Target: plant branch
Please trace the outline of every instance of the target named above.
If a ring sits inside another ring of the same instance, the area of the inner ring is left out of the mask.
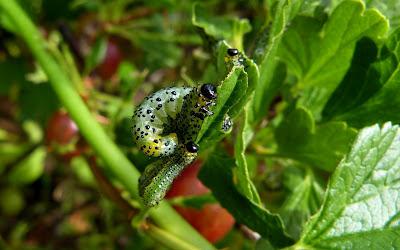
[[[151,237],[155,239],[155,240],[168,247],[175,250],[199,250],[201,249],[188,244],[175,236],[166,231],[159,228],[154,225],[150,224],[149,224],[145,226],[144,231]]]

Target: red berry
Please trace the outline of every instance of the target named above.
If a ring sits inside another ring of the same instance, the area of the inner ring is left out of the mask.
[[[104,79],[110,79],[116,72],[120,63],[121,63],[122,59],[122,53],[119,48],[118,46],[113,40],[109,39],[107,42],[107,46],[106,53],[102,62],[98,67],[98,72],[100,76]]]
[[[55,143],[59,145],[65,145],[72,142],[73,139],[78,137],[79,133],[77,125],[75,123],[69,116],[66,112],[60,111],[56,111],[51,117],[48,122],[46,132],[46,139],[48,143]]]
[[[55,152],[63,161],[69,162],[73,158],[82,154],[88,151],[88,146],[85,140],[80,135],[78,127],[75,123],[69,116],[66,112],[60,111],[56,111],[49,120],[46,131],[46,141],[48,145],[48,150],[51,152]]]
[[[201,234],[208,240],[213,243],[214,243],[222,239],[232,228],[235,222],[233,217],[223,208],[218,204],[206,204],[200,209],[185,207],[179,207],[175,206],[176,211],[180,214]],[[202,195],[211,191],[203,185],[197,177],[201,165],[200,161],[196,161],[185,169],[182,173],[173,183],[170,190],[167,194],[167,198],[181,196]]]

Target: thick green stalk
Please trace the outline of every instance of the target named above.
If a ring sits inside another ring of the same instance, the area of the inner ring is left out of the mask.
[[[12,22],[19,35],[23,38],[37,60],[46,74],[53,89],[61,102],[67,110],[78,126],[82,134],[95,151],[98,156],[101,157],[115,177],[121,182],[134,198],[138,198],[137,183],[140,174],[126,157],[106,134],[102,128],[95,120],[74,88],[68,77],[62,69],[46,50],[46,43],[37,29],[15,0],[0,0],[0,7]],[[214,247],[200,235],[188,224],[167,204],[163,203],[159,208],[155,209],[150,212],[151,216],[159,226],[169,232],[174,234],[183,240],[202,249],[214,249]]]
[[[186,242],[182,241],[178,238],[164,230],[161,229],[155,226],[150,224],[146,230],[145,231],[149,236],[153,238],[157,241],[170,248],[170,249],[177,250],[201,250],[201,249],[188,244]]]

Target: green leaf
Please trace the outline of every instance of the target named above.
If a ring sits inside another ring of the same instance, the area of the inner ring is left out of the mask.
[[[212,190],[213,194],[220,203],[224,207],[233,215],[238,223],[244,224],[253,230],[257,232],[263,237],[269,240],[274,245],[278,247],[284,247],[293,243],[292,239],[288,237],[284,231],[283,224],[279,216],[271,213],[259,205],[253,202],[248,198],[244,196],[237,190],[233,180],[232,169],[235,165],[234,159],[228,157],[228,156],[215,152],[207,160],[199,173],[199,177],[204,184]]]
[[[128,40],[136,47],[141,49],[143,53],[142,55],[137,55],[140,64],[151,71],[159,70],[161,68],[172,68],[180,65],[183,55],[182,47],[178,44],[201,44],[201,40],[197,35],[182,33],[182,32],[178,34],[176,28],[172,28],[172,23],[179,22],[179,18],[171,20],[159,12],[148,17],[121,25],[114,25],[109,27],[108,32],[124,38]],[[170,25],[165,25],[166,20],[171,21]]]
[[[332,176],[327,190],[325,199],[321,209],[307,225],[300,241],[294,248],[299,249],[309,248],[318,249],[396,249],[400,248],[400,229],[399,224],[400,206],[399,199],[400,189],[398,180],[400,179],[400,131],[397,125],[393,126],[388,122],[381,128],[376,125],[361,130],[350,152],[342,161]]]
[[[132,119],[125,117],[116,123],[114,132],[115,134],[115,141],[120,145],[122,145],[128,147],[133,147],[136,145],[135,144],[131,137],[131,133],[132,133],[131,129],[132,123]]]
[[[292,186],[290,192],[280,210],[280,213],[285,223],[288,232],[294,239],[299,239],[302,230],[304,225],[311,216],[317,212],[321,205],[324,192],[323,188],[320,185],[315,179],[315,177],[311,170],[308,167],[303,175],[298,167],[289,167],[284,174],[285,182],[289,182]]]
[[[2,188],[0,191],[0,210],[3,216],[7,216],[10,217],[18,215],[25,206],[25,201],[23,193],[20,189],[14,187],[8,186],[9,187]],[[3,249],[7,249],[6,246],[5,248],[1,248]]]
[[[27,120],[29,121],[24,121],[22,124],[22,126],[27,135],[29,139],[29,142],[33,144],[39,143],[43,140],[43,136],[44,137],[42,128],[36,123],[33,121],[31,121]]]
[[[133,92],[142,81],[141,81],[140,77],[137,77],[137,70],[134,64],[131,63],[127,61],[122,61],[118,67],[118,69],[117,73],[119,77],[120,81],[120,86],[121,84],[120,91],[121,95],[125,98],[127,98],[127,96],[131,97],[132,92]]]
[[[10,95],[10,90],[12,90],[13,85],[26,85],[27,83],[26,78],[25,80],[25,75],[28,71],[28,64],[22,60],[18,59],[7,59],[9,60],[1,61],[0,64],[0,75],[2,76],[0,82],[0,94],[5,96]]]
[[[256,88],[254,100],[254,112],[256,120],[260,120],[266,113],[268,109],[267,107],[276,93],[283,81],[284,76],[282,74],[282,65],[277,70],[278,63],[277,56],[278,48],[286,29],[290,22],[297,13],[303,1],[301,0],[283,0],[285,1],[278,1],[272,25],[271,23],[271,29],[267,28],[261,32],[266,33],[262,35],[265,39],[260,39],[259,43],[256,45],[255,54],[256,61],[259,66],[260,74],[259,82]],[[267,38],[268,42],[265,41]]]
[[[357,133],[354,129],[348,128],[346,124],[342,122],[330,122],[316,126],[314,119],[310,111],[304,108],[300,107],[290,113],[286,119],[280,124],[276,131],[275,135],[278,146],[278,153],[286,157],[292,158],[308,164],[331,172],[337,165],[342,157],[348,150]]]
[[[228,113],[231,118],[234,119],[242,112],[244,107],[248,104],[253,102],[254,96],[254,92],[258,83],[259,79],[259,72],[258,67],[254,62],[254,61],[248,58],[245,55],[243,56],[244,60],[244,69],[246,73],[245,72],[244,80],[247,81],[248,85],[246,91],[241,93],[241,96],[238,97],[239,101],[232,107],[230,109]],[[249,114],[249,122],[254,121],[254,115],[252,111],[254,110],[250,109],[248,110]],[[251,107],[250,105],[249,108]]]
[[[20,94],[18,99],[19,103],[19,106],[21,110],[19,115],[20,115],[21,120],[33,120],[38,122],[41,124],[45,124],[50,116],[59,108],[59,102],[57,98],[50,85],[46,83],[38,84],[26,83],[22,85]]]
[[[218,93],[218,97],[216,105],[212,110],[215,115],[209,116],[205,119],[196,141],[199,142],[200,146],[210,145],[214,142],[220,138],[218,134],[222,134],[221,127],[225,116],[228,112],[230,108],[236,104],[246,90],[248,85],[247,80],[247,76],[244,71],[242,66],[234,66],[231,71],[227,76],[221,83],[217,88]]]
[[[248,33],[251,29],[251,25],[247,19],[239,19],[235,17],[231,17],[213,16],[209,14],[211,11],[204,6],[198,4],[194,4],[192,14],[192,21],[193,25],[203,29],[206,34],[218,40],[225,40],[234,47],[240,50],[243,50],[243,40],[244,34]]]
[[[353,60],[353,64],[352,68],[346,76],[339,89],[340,90],[347,88],[351,89],[345,93],[338,93],[343,95],[344,103],[339,105],[340,109],[336,110],[336,115],[331,119],[346,121],[353,126],[360,127],[377,123],[383,123],[387,121],[391,121],[396,123],[400,122],[400,113],[398,112],[400,105],[400,99],[397,94],[400,89],[400,61],[400,28],[391,35],[385,45],[381,50],[379,59],[373,63],[368,67],[364,67],[357,71],[357,60]],[[350,94],[349,92],[356,89],[359,90],[356,96]],[[344,104],[353,102],[350,100],[353,99],[354,104],[349,106]]]
[[[229,68],[226,62],[227,51],[230,47],[230,45],[224,40],[217,43],[216,46],[214,53],[215,55],[215,65],[217,76],[217,80],[219,81],[223,81],[227,76],[232,69]]]
[[[279,48],[278,55],[287,65],[288,69],[288,73],[295,76],[298,79],[302,79],[307,73],[318,51],[313,49],[319,46],[320,39],[318,35],[324,24],[319,20],[315,18],[304,16],[297,16],[292,22],[292,23],[286,32]]]
[[[28,151],[31,146],[27,143],[22,143],[18,144],[9,142],[4,142],[0,143],[0,173],[2,173],[6,165],[7,165],[19,159],[22,155]]]
[[[359,106],[378,91],[382,86],[379,80],[380,74],[374,69],[370,69],[371,65],[377,60],[378,48],[372,40],[367,38],[362,38],[357,44],[350,69],[347,73],[339,86],[331,96],[323,111],[323,120],[329,120],[334,119],[334,117],[342,114]]]
[[[208,118],[211,122],[209,128],[202,137],[202,131],[200,131],[201,145],[206,145],[209,147],[212,142],[216,142],[226,134],[220,129],[227,113],[231,119],[235,119],[245,108],[245,114],[246,118],[242,122],[247,124],[245,129],[240,132],[235,149],[237,155],[240,157],[238,161],[237,175],[239,180],[239,185],[243,194],[247,195],[258,204],[260,201],[257,191],[250,179],[244,152],[250,139],[252,131],[248,123],[249,117],[249,105],[245,106],[252,99],[253,93],[258,81],[259,74],[257,66],[253,61],[244,56],[244,72],[242,67],[234,66],[222,82],[219,87],[217,105],[222,107],[220,113],[214,112],[214,119]],[[227,50],[229,47],[225,41],[222,41],[218,43],[216,68],[219,78],[226,76],[227,68],[225,60]],[[207,119],[201,128],[205,130],[208,126]],[[242,140],[247,136],[246,142]],[[221,92],[223,96],[221,102]],[[227,97],[228,99],[224,102]]]
[[[321,111],[331,95],[339,84],[349,67],[356,43],[361,37],[369,37],[374,40],[378,40],[382,38],[386,35],[388,28],[388,23],[385,17],[375,9],[371,9],[365,10],[365,7],[361,0],[346,0],[337,6],[321,30],[318,29],[320,21],[315,19],[305,18],[297,18],[287,33],[284,39],[283,45],[280,49],[282,58],[288,65],[289,71],[294,73],[298,80],[296,88],[302,92],[298,103],[306,107],[311,110],[315,117],[319,120]]]
[[[81,183],[82,183],[88,186],[95,187],[96,187],[96,181],[90,168],[89,164],[85,158],[81,156],[79,156],[73,158],[70,163],[70,166]]]
[[[380,0],[364,0],[365,3],[368,8],[375,8],[379,10],[381,12],[389,19],[391,28],[396,28],[400,26],[400,1],[396,0],[386,0],[384,1]]]
[[[214,116],[208,118],[203,125],[198,137],[198,141],[200,141],[200,145],[207,145],[207,147],[218,141],[228,133],[221,129],[223,123],[227,117],[233,121],[244,109],[246,104],[250,103],[253,97],[253,94],[259,78],[259,73],[257,65],[250,59],[244,55],[243,56],[244,61],[243,66],[235,66],[230,69],[225,60],[227,51],[229,47],[225,41],[222,41],[217,44],[216,56],[216,71],[219,79],[225,77],[221,82],[218,92],[219,96],[217,102],[217,107],[215,110],[218,110],[218,106],[222,107],[219,113],[214,111]],[[226,92],[231,94],[226,102],[224,102],[227,96]],[[252,118],[252,112],[247,116]],[[221,97],[220,97],[223,92],[223,98],[220,102]],[[258,197],[257,191],[254,197]],[[233,84],[236,84],[233,89],[232,91]],[[244,146],[243,151],[246,150]]]
[[[180,63],[182,59],[183,53],[182,48],[175,43],[171,41],[161,41],[159,36],[163,36],[165,34],[150,34],[148,35],[137,36],[135,44],[139,47],[142,48],[146,56],[143,59],[146,66],[151,70],[156,70],[165,67],[170,68],[177,67]],[[135,36],[135,32],[131,32],[132,35]]]
[[[260,198],[256,189],[250,177],[245,151],[254,134],[252,129],[249,123],[249,115],[250,105],[246,105],[243,114],[242,124],[241,129],[238,134],[235,145],[235,156],[236,168],[234,169],[235,177],[237,178],[238,190],[244,195],[254,202],[254,203],[261,204]]]
[[[107,41],[108,40],[103,37],[99,37],[101,38],[97,39],[85,61],[86,65],[85,66],[85,72],[89,72],[102,62],[106,55],[107,49]]]
[[[45,165],[44,163],[46,155],[46,149],[43,147],[39,147],[36,149],[19,163],[12,168],[7,177],[7,180],[11,183],[17,185],[24,185],[29,184],[33,182],[39,178],[42,174],[44,170]]]
[[[321,14],[321,12],[325,10],[329,3],[329,1],[311,0],[307,0],[309,1],[304,1],[303,5],[302,5],[300,10],[299,13],[301,15],[311,16],[315,16]]]

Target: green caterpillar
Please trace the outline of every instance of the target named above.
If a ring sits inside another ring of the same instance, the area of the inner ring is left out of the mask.
[[[147,97],[138,107],[134,113],[133,117],[133,138],[137,145],[144,154],[154,157],[159,157],[161,159],[146,167],[139,180],[139,193],[145,206],[150,207],[156,206],[164,197],[173,181],[181,172],[184,168],[196,159],[199,148],[195,141],[205,118],[214,114],[210,111],[210,107],[215,105],[217,97],[217,90],[215,85],[211,84],[204,84],[199,87],[173,87],[160,90]],[[231,67],[243,64],[243,58],[237,49],[228,49],[227,54],[226,63]],[[233,123],[227,115],[224,119],[221,129],[226,133],[230,132]]]
[[[197,156],[196,152],[193,153],[188,151],[185,146],[180,146],[173,155],[164,159],[159,160],[154,163],[147,166],[145,170],[139,179],[139,194],[142,198],[144,204],[148,207],[156,206],[164,197],[166,193],[173,181],[181,172],[184,168],[195,160]]]

